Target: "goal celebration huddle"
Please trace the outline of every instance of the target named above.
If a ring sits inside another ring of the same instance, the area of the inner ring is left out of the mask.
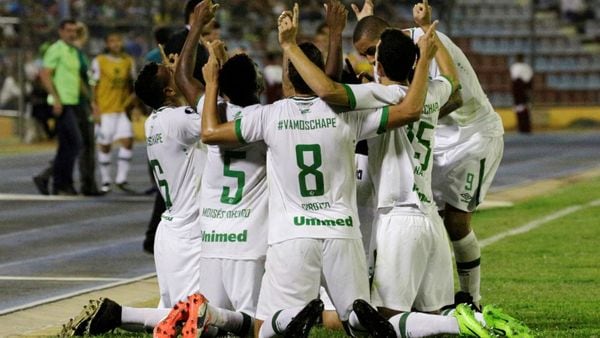
[[[329,45],[325,56],[314,43],[298,41],[300,6],[280,14],[276,28],[283,57],[281,88],[284,98],[271,104],[260,104],[264,83],[262,72],[248,54],[229,54],[226,41],[203,39],[205,27],[212,25],[219,6],[210,0],[189,0],[190,27],[177,50],[165,50],[162,63],[146,63],[135,80],[135,95],[153,110],[145,124],[148,161],[165,204],[153,246],[160,300],[157,308],[125,307],[106,297],[90,301],[79,314],[64,325],[60,336],[100,335],[117,328],[135,332],[152,332],[154,337],[238,336],[243,337],[308,337],[312,326],[321,325],[353,336],[394,337],[425,337],[438,335],[532,337],[529,327],[495,305],[480,303],[480,246],[470,224],[472,214],[484,199],[500,163],[504,149],[502,121],[487,98],[468,59],[450,38],[436,29],[427,0],[413,6],[414,27],[393,27],[374,13],[372,0],[366,0],[362,8],[351,5],[358,20],[352,36],[354,48],[373,65],[373,75],[356,74],[348,61],[344,66],[342,36],[349,11],[337,0],[324,2]],[[454,292],[454,262],[460,290]]]

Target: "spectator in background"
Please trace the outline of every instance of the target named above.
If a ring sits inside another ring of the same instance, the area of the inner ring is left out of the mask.
[[[144,57],[145,61],[150,62],[154,62],[158,64],[162,63],[162,59],[160,51],[158,45],[165,45],[169,39],[172,33],[171,29],[167,27],[157,27],[154,32],[154,36],[157,46],[148,52]]]
[[[512,89],[514,101],[514,107],[517,117],[518,130],[522,133],[531,133],[531,124],[529,107],[530,103],[530,93],[532,89],[533,71],[532,67],[525,62],[525,58],[523,54],[518,54],[516,57],[516,62],[511,65],[510,72],[512,83]]]
[[[584,24],[585,20],[594,18],[594,13],[588,6],[584,0],[561,0],[560,4],[560,8],[561,12],[563,18],[567,20],[571,23],[575,25],[580,33],[584,32],[585,25]]]
[[[81,64],[78,51],[74,44],[77,38],[77,21],[70,19],[66,19],[60,22],[59,32],[60,39],[49,47],[43,58],[43,68],[40,75],[44,86],[48,94],[48,102],[52,107],[52,111],[56,119],[56,134],[58,141],[58,147],[53,166],[53,194],[62,195],[76,195],[77,193],[73,185],[73,170],[75,162],[82,148],[82,138],[77,123],[77,117],[81,108],[80,103],[80,95],[81,79],[80,74]],[[34,182],[42,194],[48,194],[48,178],[36,176]]]
[[[107,35],[105,40],[107,52],[99,55],[92,62],[92,78],[95,84],[94,89],[94,100],[93,109],[94,119],[97,125],[96,134],[99,146],[98,159],[102,183],[101,192],[106,193],[111,190],[111,147],[113,142],[118,141],[121,145],[118,152],[117,173],[115,180],[116,186],[122,191],[132,194],[137,193],[128,186],[127,179],[132,156],[133,138],[133,130],[131,121],[126,112],[132,104],[134,99],[133,88],[133,81],[136,76],[134,59],[123,51],[123,36],[115,31]]]
[[[80,95],[79,103],[81,108],[76,111],[77,121],[82,138],[82,149],[79,160],[79,168],[81,184],[81,194],[88,196],[97,196],[102,195],[97,186],[95,179],[95,152],[96,148],[95,145],[94,122],[92,116],[91,102],[92,96],[88,72],[90,68],[90,61],[83,49],[89,38],[89,33],[86,25],[81,22],[77,22],[77,38],[74,43],[77,48],[80,65],[79,73],[81,78]]]
[[[32,116],[36,122],[42,129],[48,139],[52,139],[54,136],[54,129],[51,129],[48,122],[52,117],[52,107],[48,105],[47,100],[48,94],[44,88],[40,75],[43,64],[43,56],[50,44],[48,42],[39,47],[37,57],[29,66],[29,70],[32,86],[32,92],[30,96],[30,101],[32,108]]]
[[[283,97],[282,86],[282,78],[283,74],[282,61],[281,54],[277,52],[268,52],[266,56],[266,63],[263,69],[264,78],[266,86],[265,90],[266,100],[268,104],[275,102]]]

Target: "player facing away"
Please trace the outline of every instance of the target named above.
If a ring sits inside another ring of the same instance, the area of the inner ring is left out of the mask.
[[[247,315],[245,330],[237,327],[220,327],[227,331],[233,331],[244,335],[251,334],[252,319],[255,315],[267,246],[267,217],[266,146],[262,141],[237,148],[214,146],[209,146],[200,192],[201,208],[200,224],[202,239],[200,274],[200,283],[203,294],[210,300],[212,306],[238,311]],[[219,111],[228,121],[241,118],[243,107],[258,104],[263,81],[253,61],[245,54],[239,54],[228,59],[223,43],[215,40],[210,47],[223,65],[219,73],[220,90],[227,100],[219,102]],[[198,99],[202,92],[202,83],[193,77],[196,55],[195,50],[203,28],[208,21],[205,11],[207,4],[203,2],[196,6],[191,18],[192,25],[181,53],[175,75],[177,85],[189,102],[197,103],[197,110],[201,115],[205,98]]]
[[[435,132],[436,144],[433,150],[433,189],[435,201],[442,213],[445,226],[453,246],[461,290],[456,296],[457,303],[471,300],[479,309],[480,291],[480,248],[475,235],[470,226],[471,214],[483,200],[490,186],[503,154],[503,127],[500,119],[487,98],[472,67],[463,52],[443,33],[438,33],[439,38],[448,50],[455,63],[461,85],[461,91],[455,93],[439,113],[441,117]],[[372,3],[366,0],[355,29],[353,39],[356,50],[373,62],[375,48],[381,34],[390,25],[382,19],[373,15]],[[403,31],[416,42],[430,24],[431,10],[426,1],[416,5],[412,11],[419,28],[413,28]],[[432,63],[430,70],[430,77],[438,77],[440,70],[436,63]]]
[[[101,192],[106,193],[110,191],[112,182],[111,169],[112,156],[111,151],[112,144],[116,141],[120,144],[117,158],[117,174],[115,180],[116,186],[123,191],[130,193],[134,192],[128,187],[127,180],[132,155],[133,137],[132,124],[125,111],[132,102],[135,96],[133,92],[133,80],[135,76],[135,65],[133,59],[123,51],[123,39],[120,33],[113,32],[108,34],[105,39],[106,45],[106,52],[97,56],[92,63],[92,79],[95,83],[94,90],[93,115],[97,125],[96,132],[98,147],[98,159],[102,183]]]
[[[252,107],[257,111],[233,122],[220,123],[217,113],[217,64],[213,57],[204,68],[204,76],[207,83],[202,136],[205,143],[234,144],[263,140],[269,148],[268,171],[270,213],[269,218],[269,245],[264,276],[257,310],[258,337],[269,337],[283,333],[305,335],[321,312],[322,306],[319,300],[309,301],[318,296],[321,279],[348,331],[366,330],[353,312],[353,304],[358,299],[369,299],[366,265],[356,212],[356,197],[354,173],[354,148],[357,140],[368,138],[418,118],[423,95],[418,93],[426,91],[428,59],[424,58],[417,67],[418,86],[401,105],[374,110],[338,114],[313,94],[291,64],[287,73],[295,90],[295,96],[266,106]],[[297,29],[298,7],[294,6],[294,14],[285,11],[279,19],[281,45],[287,51],[287,42],[295,37]],[[309,55],[309,59],[323,69],[323,61],[318,49],[313,44],[305,44],[300,47]],[[375,335],[379,334],[377,325],[372,325]]]

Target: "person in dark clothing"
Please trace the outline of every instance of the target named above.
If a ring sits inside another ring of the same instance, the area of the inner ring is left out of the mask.
[[[517,118],[517,123],[519,132],[524,133],[531,133],[531,121],[529,108],[530,104],[530,93],[532,89],[533,71],[532,67],[528,64],[525,61],[524,55],[520,54],[516,58],[516,62],[511,65],[510,69],[512,84],[512,90],[514,101],[514,107]]]

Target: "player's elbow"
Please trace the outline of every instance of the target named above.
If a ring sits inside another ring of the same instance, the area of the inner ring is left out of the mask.
[[[201,140],[204,144],[211,145],[217,145],[219,144],[218,135],[215,130],[214,128],[202,128],[201,135]]]

